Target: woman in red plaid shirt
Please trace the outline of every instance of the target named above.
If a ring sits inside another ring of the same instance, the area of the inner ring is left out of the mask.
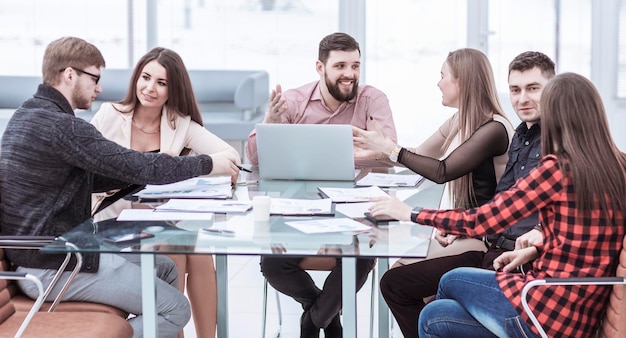
[[[420,337],[536,337],[538,332],[522,308],[520,295],[524,284],[535,279],[581,277],[604,277],[614,275],[625,232],[626,200],[626,159],[612,140],[603,104],[595,86],[587,79],[574,73],[565,73],[557,76],[546,85],[541,98],[542,118],[541,139],[543,158],[539,166],[517,182],[511,189],[498,195],[489,203],[475,209],[431,210],[412,208],[395,198],[382,200],[374,204],[369,211],[376,215],[387,215],[403,221],[411,221],[436,227],[450,233],[475,237],[493,234],[538,210],[544,241],[528,247],[503,254],[493,263],[498,272],[474,268],[457,268],[444,275],[441,279],[436,300],[427,305],[420,315],[418,329]],[[529,293],[529,304],[549,337],[592,337],[597,329],[610,291],[607,286],[573,286],[532,289]],[[524,275],[510,272],[516,267],[534,259],[533,269]]]

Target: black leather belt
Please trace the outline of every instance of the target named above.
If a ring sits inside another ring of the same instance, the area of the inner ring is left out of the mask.
[[[501,249],[512,251],[515,249],[515,240],[511,240],[506,238],[503,236],[499,236],[495,243],[495,247]]]

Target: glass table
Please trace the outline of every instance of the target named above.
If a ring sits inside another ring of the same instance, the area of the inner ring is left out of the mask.
[[[57,244],[50,245],[41,250],[54,253],[67,252],[63,241],[71,242],[82,252],[119,253],[141,253],[143,322],[146,337],[157,337],[156,324],[154,254],[215,254],[218,285],[218,338],[228,337],[227,255],[272,255],[327,256],[342,257],[342,277],[344,281],[354,281],[356,257],[371,257],[378,258],[377,270],[380,277],[388,268],[388,259],[396,257],[426,257],[433,228],[406,222],[392,222],[382,225],[374,225],[360,216],[354,219],[368,226],[368,230],[357,232],[337,232],[306,235],[285,223],[303,217],[271,216],[269,222],[255,222],[250,211],[245,213],[217,214],[209,221],[121,221],[109,220],[95,223],[90,219],[61,236]],[[254,172],[240,177],[242,184],[236,185],[233,199],[246,200],[258,195],[267,195],[278,198],[311,199],[320,198],[318,187],[333,187],[354,188],[354,182],[327,181],[291,181],[257,180]],[[444,187],[426,180],[416,187],[393,189],[391,193],[401,194],[408,204],[431,208],[438,207]],[[344,337],[356,337],[356,287],[353,283],[342,283]],[[133,233],[157,225],[163,228],[152,237],[124,245],[113,244],[105,239],[113,236]],[[389,315],[385,302],[379,294],[379,337],[389,337]],[[202,228],[229,230],[231,232],[208,232]],[[334,218],[348,218],[343,214],[335,211]],[[321,217],[305,217],[313,220]]]

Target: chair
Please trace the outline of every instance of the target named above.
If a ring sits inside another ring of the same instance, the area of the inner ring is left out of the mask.
[[[526,312],[542,337],[547,337],[546,333],[529,307],[527,301],[527,293],[532,288],[541,285],[613,285],[599,331],[597,333],[597,338],[611,338],[626,337],[626,237],[625,235],[616,272],[616,277],[584,278],[548,278],[540,280],[535,280],[526,284],[522,290],[522,304]]]
[[[128,318],[128,313],[120,309],[108,305],[89,302],[81,302],[71,301],[61,302],[62,297],[78,272],[82,264],[82,255],[78,251],[73,253],[76,258],[77,262],[75,267],[59,293],[52,302],[44,301],[39,310],[51,312],[55,311],[68,312],[77,312],[88,311],[108,313],[116,315],[124,319]],[[50,236],[0,236],[0,248],[21,249],[38,249],[51,242],[55,238]],[[10,295],[13,305],[18,312],[26,312],[32,308],[34,301],[22,293],[19,289],[16,284],[12,283],[7,288]],[[72,254],[68,253],[64,261],[55,275],[52,282],[44,292],[44,299],[46,299],[54,287],[58,282],[67,265],[69,264]],[[2,271],[8,271],[10,264],[5,258],[3,252],[0,256],[0,267]],[[74,246],[70,243],[66,243],[67,246]]]
[[[319,271],[331,271],[336,265],[336,257],[306,257],[300,262],[299,266],[302,270]],[[264,279],[263,298],[262,325],[262,338],[265,338],[265,334],[267,321],[267,302],[268,284],[267,279]],[[279,338],[280,336],[282,325],[282,312],[280,302],[279,292],[275,291],[278,316],[278,329],[274,336]],[[372,280],[370,302],[373,308],[376,293],[376,282],[375,269],[372,269],[372,274],[371,278]],[[373,327],[374,319],[374,312],[370,311],[370,338],[372,338],[374,333]]]
[[[41,281],[35,276],[28,274],[8,271],[8,263],[4,257],[4,250],[0,248],[0,264],[2,268],[0,275],[0,336],[27,337],[57,337],[61,336],[76,337],[131,337],[133,333],[132,327],[125,319],[108,313],[83,311],[79,312],[52,312],[58,302],[80,268],[81,264],[81,257],[77,253],[77,266],[64,285],[59,295],[50,307],[49,313],[39,311],[45,299],[60,277],[60,273],[56,274],[51,285],[44,291]],[[13,293],[10,289],[18,287],[11,280],[29,280],[35,284],[39,292],[37,298],[27,312],[17,310],[13,303]],[[49,242],[49,238],[39,237],[1,236],[0,247],[15,249],[32,249],[39,248]],[[70,253],[58,271],[62,271],[69,262]]]

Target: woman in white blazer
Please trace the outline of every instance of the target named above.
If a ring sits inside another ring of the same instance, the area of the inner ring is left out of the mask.
[[[240,155],[233,147],[204,128],[199,108],[193,92],[188,73],[182,60],[176,52],[165,48],[158,47],[153,49],[140,59],[133,72],[128,92],[125,99],[117,103],[104,103],[91,122],[105,137],[131,149],[148,152],[156,151],[173,155],[185,155],[189,152],[233,159],[240,165]],[[179,285],[182,293],[185,288],[185,272],[187,273],[186,286],[191,305],[197,337],[215,337],[217,316],[217,294],[216,277],[212,255],[169,255],[177,264],[181,278]],[[116,217],[123,209],[132,207],[130,201],[120,200],[93,216],[98,220]],[[104,195],[94,194],[94,211]],[[232,177],[233,183],[238,178]]]

